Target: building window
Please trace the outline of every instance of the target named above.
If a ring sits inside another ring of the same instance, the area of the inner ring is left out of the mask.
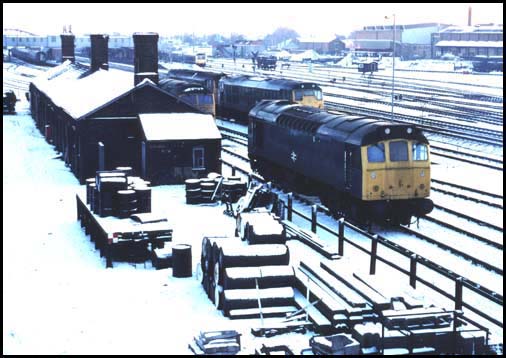
[[[201,147],[194,147],[193,150],[193,169],[204,169],[204,148],[200,146]]]

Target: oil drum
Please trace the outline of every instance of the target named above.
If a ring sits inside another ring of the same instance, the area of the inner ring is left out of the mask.
[[[87,202],[89,198],[89,203],[91,211],[93,212],[97,209],[95,209],[95,204],[96,200],[95,197],[96,185],[95,183],[91,183],[90,185],[89,183],[89,188],[87,191]]]
[[[172,247],[173,277],[183,278],[184,277],[192,277],[192,266],[191,245],[185,244],[177,244]]]
[[[93,202],[92,207],[93,207],[92,211],[96,214],[98,215],[100,211],[100,197],[97,185],[95,184],[94,188],[93,189]]]
[[[86,180],[86,204],[87,204],[91,205],[92,191],[91,187],[90,186],[91,184],[95,184],[95,178],[89,178],[87,179]]]
[[[123,172],[126,176],[132,176],[133,171],[132,168],[132,167],[125,166],[127,167],[116,167],[116,170],[119,171]]]
[[[151,188],[150,188],[146,186],[136,186],[134,190],[135,190],[137,202],[138,209],[137,213],[150,213],[151,211]]]
[[[127,218],[131,215],[137,213],[137,201],[136,192],[133,190],[119,190],[116,194],[116,212],[118,217],[123,218]]]
[[[207,202],[207,203],[211,202],[211,199],[216,188],[216,184],[214,181],[210,182],[208,182],[202,181],[200,185],[201,191],[201,196],[202,202]]]

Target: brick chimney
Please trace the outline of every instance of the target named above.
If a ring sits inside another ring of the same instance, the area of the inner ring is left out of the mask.
[[[95,71],[101,68],[107,71],[109,67],[108,64],[108,44],[109,36],[101,34],[90,34],[91,50],[91,71]]]
[[[136,85],[146,78],[150,79],[156,84],[158,84],[159,77],[158,72],[158,50],[157,43],[159,37],[157,33],[133,33],[134,47],[134,85]]]
[[[74,46],[75,36],[69,33],[65,33],[60,35],[61,36],[62,62],[62,63],[66,61],[66,60],[70,60],[73,63],[75,63],[75,44]]]

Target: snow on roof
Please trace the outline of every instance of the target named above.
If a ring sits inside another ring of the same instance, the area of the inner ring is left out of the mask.
[[[501,41],[469,41],[449,40],[442,40],[444,41],[440,41],[434,46],[439,47],[477,47],[498,48],[502,48],[503,46],[503,42]]]
[[[503,24],[485,24],[487,25],[464,26],[452,26],[448,27],[441,31],[441,33],[470,33],[474,32],[481,33],[487,32],[496,33],[503,32]]]
[[[132,74],[118,70],[113,70],[106,71],[101,69],[81,78],[75,74],[71,75],[70,74],[75,71],[69,68],[57,77],[37,80],[34,84],[52,100],[56,106],[60,107],[75,119],[80,118],[94,110],[108,103],[123,94],[134,88],[134,83]],[[66,71],[70,75],[67,76],[63,75]]]
[[[151,114],[139,114],[139,116],[145,137],[148,141],[192,139],[221,139],[221,135],[214,121],[214,118],[209,114],[187,113],[155,113]]]

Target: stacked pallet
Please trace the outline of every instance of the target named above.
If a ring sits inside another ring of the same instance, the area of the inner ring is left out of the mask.
[[[291,222],[287,220],[283,220],[282,223],[286,231],[287,238],[292,239],[296,239],[302,242],[321,254],[325,257],[332,260],[340,258],[340,256],[336,250],[322,241],[317,234],[307,230],[301,228]]]
[[[372,305],[355,291],[347,287],[336,279],[322,268],[315,265],[311,265],[301,261],[300,266],[295,274],[297,289],[312,302],[317,301],[315,306],[330,323],[331,327],[342,326],[352,327],[354,324],[377,319],[377,315],[373,312]],[[313,321],[318,328],[319,322]],[[319,330],[324,330],[328,327],[325,326]]]
[[[294,280],[294,271],[289,265],[289,253],[287,245],[267,244],[248,246],[235,238],[221,237],[204,237],[202,244],[201,266],[202,270],[202,284],[208,296],[218,309],[222,309],[226,317],[235,318],[245,318],[279,316],[295,311],[294,302],[294,291],[292,287]]]

